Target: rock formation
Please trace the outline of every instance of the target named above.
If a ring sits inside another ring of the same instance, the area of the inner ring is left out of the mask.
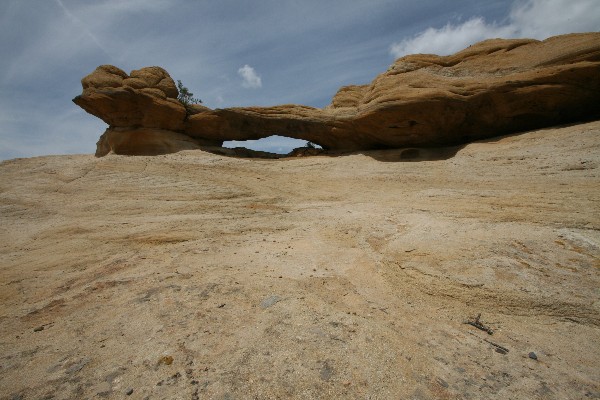
[[[99,140],[96,155],[101,157],[111,151],[120,154],[158,154],[209,146],[220,146],[223,141],[258,139],[275,134],[314,142],[326,149],[341,150],[360,150],[411,147],[428,147],[458,144],[509,133],[569,122],[600,119],[600,32],[557,36],[543,41],[524,39],[505,40],[499,39],[486,40],[450,56],[410,55],[399,59],[384,73],[378,76],[368,85],[342,87],[334,97],[331,104],[323,109],[299,105],[213,109],[196,105],[190,111],[177,101],[177,88],[165,69],[153,67],[132,71],[130,75],[113,66],[102,65],[82,80],[83,93],[72,100],[88,112],[104,120],[110,126]]]
[[[197,151],[153,157],[71,155],[22,158],[0,163],[0,399],[122,399],[420,399],[600,400],[600,120],[587,123],[533,131],[464,146],[450,158],[437,156],[448,148],[378,150],[343,156],[256,162]],[[407,157],[436,162],[389,163]],[[465,323],[478,321],[482,328]]]

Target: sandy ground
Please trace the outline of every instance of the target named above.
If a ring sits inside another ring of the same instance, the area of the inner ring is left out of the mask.
[[[413,162],[401,161],[401,151],[277,160],[237,159],[196,151],[153,157],[54,156],[6,161],[0,164],[0,397],[4,399],[72,399],[97,398],[170,399],[568,399],[600,398],[600,122],[530,132],[444,151],[426,150]],[[467,323],[481,314],[479,322],[493,331],[492,335]]]

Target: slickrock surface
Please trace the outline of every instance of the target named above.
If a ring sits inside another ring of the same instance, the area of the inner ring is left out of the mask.
[[[186,399],[436,399],[600,399],[600,121],[474,143],[457,149],[409,151],[417,162],[398,162],[406,150],[280,160],[252,160],[228,158],[196,150],[155,157],[93,156],[60,156],[13,160],[0,163],[0,395],[1,399],[83,398]],[[465,323],[481,314],[479,322],[493,330],[493,336]]]
[[[327,108],[321,109],[300,105],[215,109],[198,106],[187,115],[185,107],[177,102],[177,89],[166,71],[158,67],[149,67],[134,71],[129,75],[114,66],[102,66],[82,80],[83,93],[73,101],[90,113],[104,120],[110,126],[98,142],[97,156],[103,156],[112,151],[117,154],[154,155],[207,146],[220,146],[223,141],[256,139],[278,135],[311,141],[331,150],[359,150],[424,146],[429,147],[467,143],[479,139],[569,122],[600,119],[600,32],[557,36],[543,41],[524,39],[503,40],[497,39],[483,41],[451,56],[411,55],[399,59],[384,73],[376,77],[370,85],[342,87]],[[152,134],[144,135],[140,128],[150,129]],[[173,132],[190,136],[185,141]]]

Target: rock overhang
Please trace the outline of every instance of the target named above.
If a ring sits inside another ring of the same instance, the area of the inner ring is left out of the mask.
[[[447,146],[495,136],[570,122],[599,119],[600,113],[600,32],[556,36],[542,41],[527,39],[494,39],[481,42],[450,56],[410,55],[399,59],[385,72],[376,77],[371,84],[342,87],[333,98],[331,104],[322,109],[300,105],[282,105],[270,107],[244,107],[213,109],[201,106],[186,107],[177,100],[177,87],[167,71],[159,67],[148,67],[132,71],[129,75],[115,66],[103,65],[82,79],[83,92],[73,100],[77,105],[106,122],[109,127],[98,143],[98,156],[113,152],[119,154],[161,154],[207,146],[221,146],[223,141],[259,139],[274,135],[306,140],[336,151],[351,151],[390,148]]]

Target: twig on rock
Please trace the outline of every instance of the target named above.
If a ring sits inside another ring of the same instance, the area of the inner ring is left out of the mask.
[[[471,325],[481,330],[486,332],[490,335],[492,335],[494,331],[490,328],[486,326],[482,323],[480,321],[481,313],[477,315],[477,317],[473,320],[468,320],[463,323]]]
[[[509,349],[505,347],[491,341],[487,339],[479,337],[479,336],[471,332],[467,332],[470,334],[490,344],[496,348],[496,352],[500,353],[501,354],[507,354],[509,351]]]
[[[496,349],[496,351],[502,354],[505,354],[509,352],[509,351],[507,348],[500,345],[484,338],[481,339],[497,348]]]

